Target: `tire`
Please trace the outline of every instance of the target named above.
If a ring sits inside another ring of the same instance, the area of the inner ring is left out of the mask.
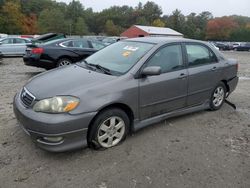
[[[218,84],[213,91],[211,95],[210,104],[210,108],[212,111],[219,110],[222,106],[225,101],[225,99],[227,91],[224,82],[223,84],[222,82]]]
[[[66,58],[61,58],[63,59],[59,59],[57,63],[57,67],[60,67],[70,65],[72,64],[72,61],[70,59]]]
[[[102,111],[94,120],[94,121],[91,125],[90,130],[88,136],[88,140],[89,146],[95,149],[99,149],[102,148],[106,149],[117,145],[123,141],[126,137],[128,133],[130,122],[130,121],[127,115],[123,110],[116,108],[112,108]]]

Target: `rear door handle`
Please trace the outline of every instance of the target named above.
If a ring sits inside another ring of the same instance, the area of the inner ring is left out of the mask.
[[[183,79],[187,77],[187,74],[183,73],[181,73],[178,78],[179,79]]]

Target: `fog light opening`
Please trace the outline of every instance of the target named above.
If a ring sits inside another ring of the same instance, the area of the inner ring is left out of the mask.
[[[63,139],[63,137],[43,137],[43,140],[51,142],[61,142]]]

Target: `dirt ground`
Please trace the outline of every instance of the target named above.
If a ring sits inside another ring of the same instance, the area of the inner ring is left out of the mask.
[[[136,188],[159,187],[182,188],[186,187],[195,188],[250,188],[250,182],[250,57],[250,52],[224,52],[227,57],[238,59],[240,63],[239,76],[241,77],[237,89],[228,99],[237,105],[236,111],[226,104],[217,112],[204,111],[171,119],[144,129],[129,137],[119,146],[103,151],[94,151],[90,149],[85,149],[72,152],[56,154],[43,151],[35,146],[18,125],[12,110],[12,99],[15,94],[30,78],[45,70],[36,68],[24,66],[21,58],[6,58],[0,65],[0,183],[1,188],[51,187],[118,188]]]

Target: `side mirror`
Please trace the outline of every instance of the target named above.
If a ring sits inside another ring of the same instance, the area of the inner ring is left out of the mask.
[[[161,67],[157,66],[149,66],[151,67],[147,67],[142,70],[141,74],[144,76],[151,76],[160,75],[161,73]]]

